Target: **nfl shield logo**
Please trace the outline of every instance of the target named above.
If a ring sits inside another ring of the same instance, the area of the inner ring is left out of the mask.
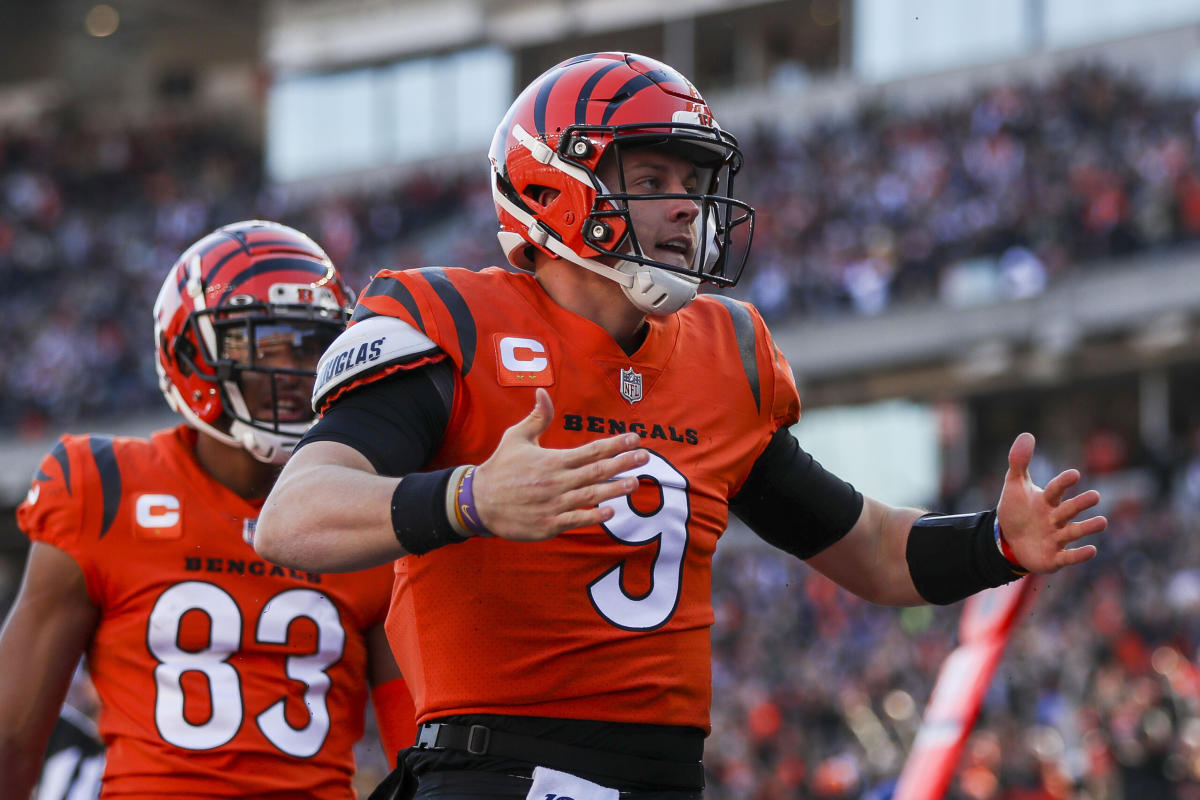
[[[627,369],[622,369],[620,373],[620,391],[622,396],[631,404],[638,402],[642,399],[642,376],[631,368]]]

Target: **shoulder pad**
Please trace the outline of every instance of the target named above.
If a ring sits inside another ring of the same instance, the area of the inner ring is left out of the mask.
[[[319,409],[327,396],[336,389],[387,367],[413,361],[439,351],[437,343],[408,323],[394,317],[376,316],[358,322],[342,332],[326,351],[318,363],[312,398],[313,410]]]

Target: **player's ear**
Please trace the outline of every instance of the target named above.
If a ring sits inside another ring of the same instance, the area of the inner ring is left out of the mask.
[[[533,201],[544,208],[549,206],[560,193],[558,190],[551,187],[541,186],[531,186],[527,189],[526,193]]]

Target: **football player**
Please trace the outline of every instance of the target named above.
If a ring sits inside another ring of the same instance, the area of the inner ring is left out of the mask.
[[[711,556],[732,510],[766,539],[873,602],[896,605],[951,602],[1032,571],[1048,572],[1092,558],[1095,547],[1067,545],[1106,526],[1104,518],[1075,519],[1099,500],[1094,490],[1063,499],[1080,474],[1068,470],[1039,489],[1028,478],[1032,436],[1017,438],[998,508],[963,516],[937,516],[868,499],[805,454],[789,431],[801,407],[793,376],[755,307],[715,294],[696,295],[701,284],[732,286],[742,272],[751,238],[753,210],[733,194],[743,154],[690,82],[668,65],[631,53],[596,53],[567,60],[540,76],[519,96],[496,131],[490,153],[492,187],[504,252],[519,271],[434,268],[379,272],[360,300],[351,325],[321,360],[313,401],[324,414],[303,441],[264,505],[257,546],[263,555],[304,570],[362,567],[399,558],[388,631],[417,704],[420,737],[403,761],[419,780],[416,797],[699,798],[703,787],[702,749],[710,723]]]
[[[313,419],[309,404],[317,358],[344,328],[352,301],[329,257],[306,235],[278,223],[247,221],[224,226],[191,246],[169,270],[154,307],[154,343],[161,390],[185,423],[145,439],[66,434],[44,459],[16,516],[32,543],[21,589],[0,637],[0,764],[7,797],[28,797],[77,658],[83,652],[100,700],[99,732],[108,748],[102,797],[268,797],[353,798],[354,747],[363,732],[369,682],[385,746],[393,754],[414,735],[412,701],[391,655],[383,627],[393,578],[389,566],[344,576],[282,567],[258,557],[253,548],[255,520],[280,467]]]

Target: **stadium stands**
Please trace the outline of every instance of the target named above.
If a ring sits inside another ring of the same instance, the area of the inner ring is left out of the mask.
[[[921,117],[880,108],[785,139],[764,128],[742,136],[750,163],[743,186],[762,214],[753,262],[738,293],[759,305],[779,331],[803,318],[869,315],[936,298],[949,307],[1027,297],[1088,271],[1098,261],[1166,252],[1200,239],[1200,119],[1195,98],[1156,95],[1125,75],[1090,66],[1065,73],[1049,84],[998,87]],[[60,116],[0,135],[0,332],[0,431],[34,440],[100,417],[162,411],[147,350],[151,304],[162,272],[182,246],[225,221],[255,216],[275,219],[312,233],[358,287],[379,267],[412,264],[482,265],[499,262],[483,168],[463,175],[424,175],[371,194],[300,195],[264,183],[259,148],[230,137],[219,124],[162,124],[126,130],[93,129]],[[1200,553],[1191,535],[1200,523],[1200,450],[1184,447],[1166,467],[1165,493],[1137,458],[1113,468],[1110,480],[1124,485],[1096,564],[1046,581],[1029,619],[1010,646],[951,794],[953,800],[1031,800],[1035,798],[1200,798],[1200,677],[1194,664],[1200,639]],[[883,798],[898,771],[940,660],[953,646],[957,609],[884,609],[867,606],[735,528],[718,557],[714,596],[714,734],[707,747],[711,798]],[[0,602],[11,596],[20,567],[0,564]],[[998,477],[969,475],[960,482],[986,487]]]
[[[935,297],[950,308],[1031,296],[1101,260],[1162,251],[1200,238],[1200,122],[1194,98],[1156,96],[1123,75],[1085,66],[1068,72],[1051,84],[1002,86],[925,116],[868,108],[851,121],[784,138],[762,128],[743,136],[748,155],[744,185],[749,199],[761,210],[753,260],[739,293],[756,303],[780,331],[795,320],[851,314],[867,315]],[[173,123],[128,130],[95,130],[58,118],[0,135],[0,272],[9,278],[0,306],[0,332],[11,345],[0,356],[0,428],[36,435],[115,412],[159,408],[153,375],[140,355],[158,274],[180,246],[228,220],[255,216],[276,219],[310,232],[359,287],[377,267],[409,264],[486,265],[502,261],[494,240],[484,171],[421,175],[387,190],[312,196],[265,184],[258,147],[236,140],[216,121],[206,125]]]

